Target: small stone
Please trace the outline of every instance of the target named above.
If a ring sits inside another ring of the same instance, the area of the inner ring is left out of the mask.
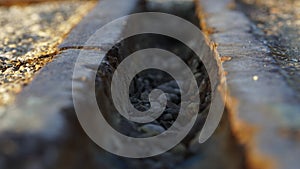
[[[173,122],[171,121],[161,121],[161,124],[166,128],[170,128],[172,126]]]
[[[158,86],[158,89],[160,89],[167,93],[178,94],[180,94],[180,89],[176,88],[173,87],[168,85],[168,83]]]
[[[158,111],[163,110],[163,108],[162,108],[160,103],[156,102],[152,102],[151,104],[151,108],[152,108],[154,112],[160,112]]]
[[[172,108],[168,108],[164,111],[166,111],[166,113],[174,115],[172,114],[178,114],[178,112],[179,110]]]
[[[165,121],[169,121],[174,119],[173,118],[172,114],[167,114],[163,115],[163,118],[161,118]]]
[[[291,61],[296,62],[298,62],[298,59],[294,58],[292,58]]]
[[[177,104],[180,103],[180,98],[175,94],[169,93],[171,94],[168,94],[169,101],[170,99],[172,102]]]
[[[178,84],[176,80],[173,80],[167,83],[166,84],[171,87],[176,88],[178,87]]]
[[[175,120],[178,116],[179,110],[180,109],[167,108],[165,111],[166,113],[171,114],[173,118],[171,118]]]
[[[147,92],[143,92],[141,95],[141,100],[146,101],[150,100],[149,99],[149,93]]]
[[[131,97],[130,99],[132,103],[139,103],[140,101],[140,100],[134,97]]]
[[[140,131],[144,132],[150,135],[157,135],[165,131],[165,129],[161,126],[153,124],[147,124],[143,126],[140,128]]]
[[[164,94],[160,95],[157,99],[157,101],[161,104],[163,104],[167,99],[166,95]]]

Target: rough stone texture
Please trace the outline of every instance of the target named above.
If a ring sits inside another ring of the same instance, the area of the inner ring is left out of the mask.
[[[17,97],[15,102],[6,109],[0,111],[0,168],[8,168],[12,169],[25,168],[31,169],[34,168],[43,168],[48,169],[61,168],[68,169],[97,168],[105,169],[124,168],[124,164],[116,157],[112,158],[112,155],[103,151],[99,151],[99,147],[92,143],[90,139],[85,134],[77,121],[75,112],[72,108],[72,79],[74,64],[77,58],[79,50],[66,49],[56,56],[52,62],[43,67],[39,73],[34,79],[30,85],[26,86],[23,90]],[[92,12],[85,24],[92,25],[97,20],[102,20],[97,13],[105,12],[106,17],[111,18],[117,15],[127,15],[130,10],[128,6],[136,6],[132,1],[122,1],[122,7],[126,12],[119,10],[111,10],[109,14],[104,11],[99,10],[100,6],[97,6],[98,10]],[[86,56],[91,59],[105,54],[108,51],[96,50],[88,50]],[[119,34],[124,27],[119,27],[111,31],[111,34]],[[88,34],[79,28],[81,30],[73,30],[79,34]],[[83,79],[77,79],[79,82]],[[110,39],[110,37],[102,37]]]
[[[24,168],[39,168],[50,169],[58,168],[71,169],[94,168],[99,167],[99,162],[103,168],[113,168],[121,163],[118,161],[110,161],[116,158],[110,158],[110,155],[102,151],[98,151],[97,146],[92,143],[84,133],[76,119],[76,116],[72,107],[71,91],[72,81],[73,69],[79,50],[67,50],[58,55],[53,61],[43,68],[32,83],[22,91],[15,102],[0,119],[1,128],[0,141],[0,154],[1,168],[9,168],[13,169]],[[87,51],[90,58],[98,56],[102,52],[92,51]]]
[[[21,92],[13,105],[9,106],[7,110],[1,111],[1,131],[7,131],[16,132],[21,130],[30,131],[49,129],[53,127],[53,131],[59,132],[57,128],[62,127],[63,121],[59,120],[61,115],[57,114],[65,107],[71,107],[71,89],[72,85],[71,83],[74,64],[77,55],[80,50],[65,50],[60,54],[49,64],[43,68],[39,74],[35,77],[34,81]],[[97,26],[104,26],[98,23],[103,19],[104,13],[106,18],[114,18],[114,16],[121,16],[129,14],[129,13],[136,4],[132,0],[121,3],[124,10],[111,10],[109,14],[105,11],[101,11],[102,7],[100,4],[96,8],[83,22],[88,25],[94,24],[98,20]],[[83,30],[79,26],[72,31],[74,36],[76,34],[80,35],[89,33],[92,28],[96,29],[95,27],[91,27],[91,29]],[[109,35],[114,34],[119,35],[124,27],[119,27],[109,31],[111,33],[102,39],[108,39],[113,40]],[[90,59],[96,55],[102,54],[108,51],[97,50],[98,52],[91,50],[91,54]],[[116,4],[115,3],[109,4],[110,1],[101,1],[111,6]],[[58,119],[56,120],[48,120],[51,119]],[[109,19],[106,20],[108,23]],[[70,48],[77,46],[75,45]]]
[[[58,52],[57,47],[63,40],[66,35],[96,3],[92,2],[81,2],[69,1],[67,2],[50,2],[28,5],[30,6],[20,6],[0,7],[0,24],[1,22],[0,34],[0,106],[6,105],[13,102],[16,93],[20,92],[23,86],[29,83],[36,72],[47,63],[52,60],[52,57]]]
[[[35,168],[52,169],[56,168],[69,169],[96,168],[103,169],[118,169],[126,167],[123,160],[119,160],[119,158],[102,150],[89,139],[82,129],[77,120],[75,112],[73,109],[71,88],[72,84],[73,69],[78,55],[82,50],[64,50],[61,54],[57,55],[55,59],[45,67],[40,72],[29,86],[24,89],[17,99],[14,105],[10,107],[0,120],[1,121],[0,148],[0,154],[1,168],[9,168],[13,169],[24,168]],[[105,53],[101,51],[87,50],[85,52],[87,59],[92,59],[96,57],[103,56]],[[75,81],[82,85],[81,90],[85,90],[87,86],[85,86],[85,79],[76,79]]]
[[[230,110],[231,126],[238,141],[245,147],[247,167],[255,169],[264,168],[295,169],[299,167],[300,145],[299,143],[300,119],[299,113],[300,107],[299,93],[291,87],[282,72],[282,67],[277,63],[272,54],[271,49],[256,37],[254,32],[259,30],[243,13],[234,9],[235,4],[230,0],[212,0],[208,1],[202,0],[199,7],[199,16],[203,19],[202,26],[209,36],[216,44],[216,49],[223,63],[224,70],[227,75],[227,83],[229,92],[223,94],[228,94],[227,101],[227,106]],[[286,38],[288,41],[293,39]]]
[[[269,0],[265,1],[255,0],[242,0],[237,2],[239,2],[236,9],[240,10],[245,11],[245,13],[255,24],[261,31],[254,32],[257,38],[270,48],[271,54],[279,65],[281,66],[282,70],[281,72],[284,76],[289,85],[297,91],[297,93],[300,93],[300,25],[300,1],[282,0]]]
[[[63,128],[63,120],[60,113],[64,107],[72,107],[72,80],[74,65],[80,50],[66,50],[57,55],[54,60],[41,70],[32,82],[31,84],[24,88],[22,92],[18,96],[14,104],[9,107],[1,119],[1,125],[0,130],[3,131],[40,131],[45,134],[56,135],[61,132],[59,129]],[[88,55],[91,59],[98,56],[101,52],[93,51],[88,51]]]

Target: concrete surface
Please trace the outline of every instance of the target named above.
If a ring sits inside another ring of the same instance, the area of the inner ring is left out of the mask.
[[[53,56],[58,52],[57,46],[62,42],[66,35],[81,19],[90,9],[94,6],[95,2],[63,1],[65,2],[49,2],[34,4],[27,6],[20,6],[0,7],[0,24],[1,22],[0,34],[0,107],[12,103],[16,94],[20,92],[24,85],[26,85],[31,81],[33,76],[47,63],[52,60]]]
[[[51,62],[41,69],[30,85],[26,86],[17,97],[13,104],[10,104],[0,115],[0,168],[8,168],[12,169],[27,168],[60,168],[69,169],[95,168],[101,166],[101,168],[120,168],[125,165],[116,157],[112,158],[112,155],[103,151],[99,151],[99,149],[86,135],[77,121],[76,115],[73,109],[72,98],[72,79],[74,64],[77,58],[79,50],[75,49],[65,49],[57,54]],[[109,14],[105,15],[97,13],[101,13],[101,6],[97,6],[98,10],[92,11],[89,15],[90,19],[88,25],[97,25],[91,29],[95,31],[104,24],[100,16],[108,17],[126,15],[131,12],[133,3],[124,3],[123,10],[114,10]],[[108,51],[94,50],[87,50],[89,60],[104,54]],[[115,34],[120,33],[123,27],[118,27],[110,33]],[[79,31],[73,30],[79,34],[87,34],[85,30]],[[78,47],[75,45],[69,48]],[[105,38],[111,39],[110,36]]]

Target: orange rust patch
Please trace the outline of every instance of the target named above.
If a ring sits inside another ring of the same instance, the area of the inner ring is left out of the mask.
[[[229,61],[233,58],[230,56],[223,56],[220,58],[222,62]]]
[[[203,19],[207,17],[205,13],[204,13],[202,8],[200,6],[200,1],[198,0],[196,0],[194,1],[197,7],[196,9],[196,13],[198,17],[200,22],[200,26],[203,32],[207,35],[209,35],[213,33],[212,29],[213,30],[214,30],[213,28],[209,28],[206,23],[206,21],[207,20]]]
[[[228,72],[226,71],[224,71],[223,75],[226,76],[228,75]]]

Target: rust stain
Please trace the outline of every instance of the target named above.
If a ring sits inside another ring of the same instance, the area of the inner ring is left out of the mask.
[[[214,53],[214,56],[218,63],[219,69],[219,73],[221,77],[220,84],[218,88],[219,92],[222,94],[225,101],[225,105],[228,110],[228,119],[230,123],[230,127],[233,133],[234,138],[237,140],[238,144],[242,145],[245,154],[246,162],[245,162],[248,169],[272,169],[277,168],[276,162],[272,158],[268,156],[263,154],[257,147],[257,145],[254,141],[257,133],[259,132],[259,128],[250,124],[249,124],[238,117],[239,100],[231,95],[231,92],[227,89],[226,80],[226,76],[229,72],[224,71],[222,65],[223,61],[231,61],[231,56],[225,56],[221,57],[217,50],[217,45],[213,42],[208,43],[209,44]],[[200,26],[206,37],[208,42],[211,41],[209,37],[212,33],[211,29],[206,23],[207,13],[206,15],[200,4],[200,1],[196,0],[195,1],[197,8],[197,14],[200,21]],[[231,6],[229,3],[229,7]]]
[[[229,61],[233,58],[230,56],[223,56],[219,59],[221,59],[221,62],[224,62]]]
[[[207,35],[209,35],[213,33],[214,33],[214,30],[216,29],[212,28],[208,27],[208,26],[205,19],[202,18],[207,18],[207,13],[206,15],[204,11],[203,13],[203,9],[200,6],[200,1],[198,0],[194,0],[194,2],[197,8],[196,9],[196,13],[198,17],[200,22],[200,26],[202,30],[202,32],[203,32]]]
[[[227,70],[226,72],[225,70],[223,73],[224,76],[227,76],[228,74]]]
[[[259,132],[259,128],[248,123],[239,118],[238,119],[238,114],[239,100],[230,95],[230,91],[228,91],[226,95],[227,99],[226,100],[226,108],[228,109],[229,115],[229,119],[231,127],[233,134],[240,144],[245,148],[246,166],[250,169],[272,169],[276,168],[276,166],[274,160],[267,156],[262,154],[259,150],[258,150],[256,142],[254,141],[257,133]],[[225,94],[224,92],[221,93]]]

